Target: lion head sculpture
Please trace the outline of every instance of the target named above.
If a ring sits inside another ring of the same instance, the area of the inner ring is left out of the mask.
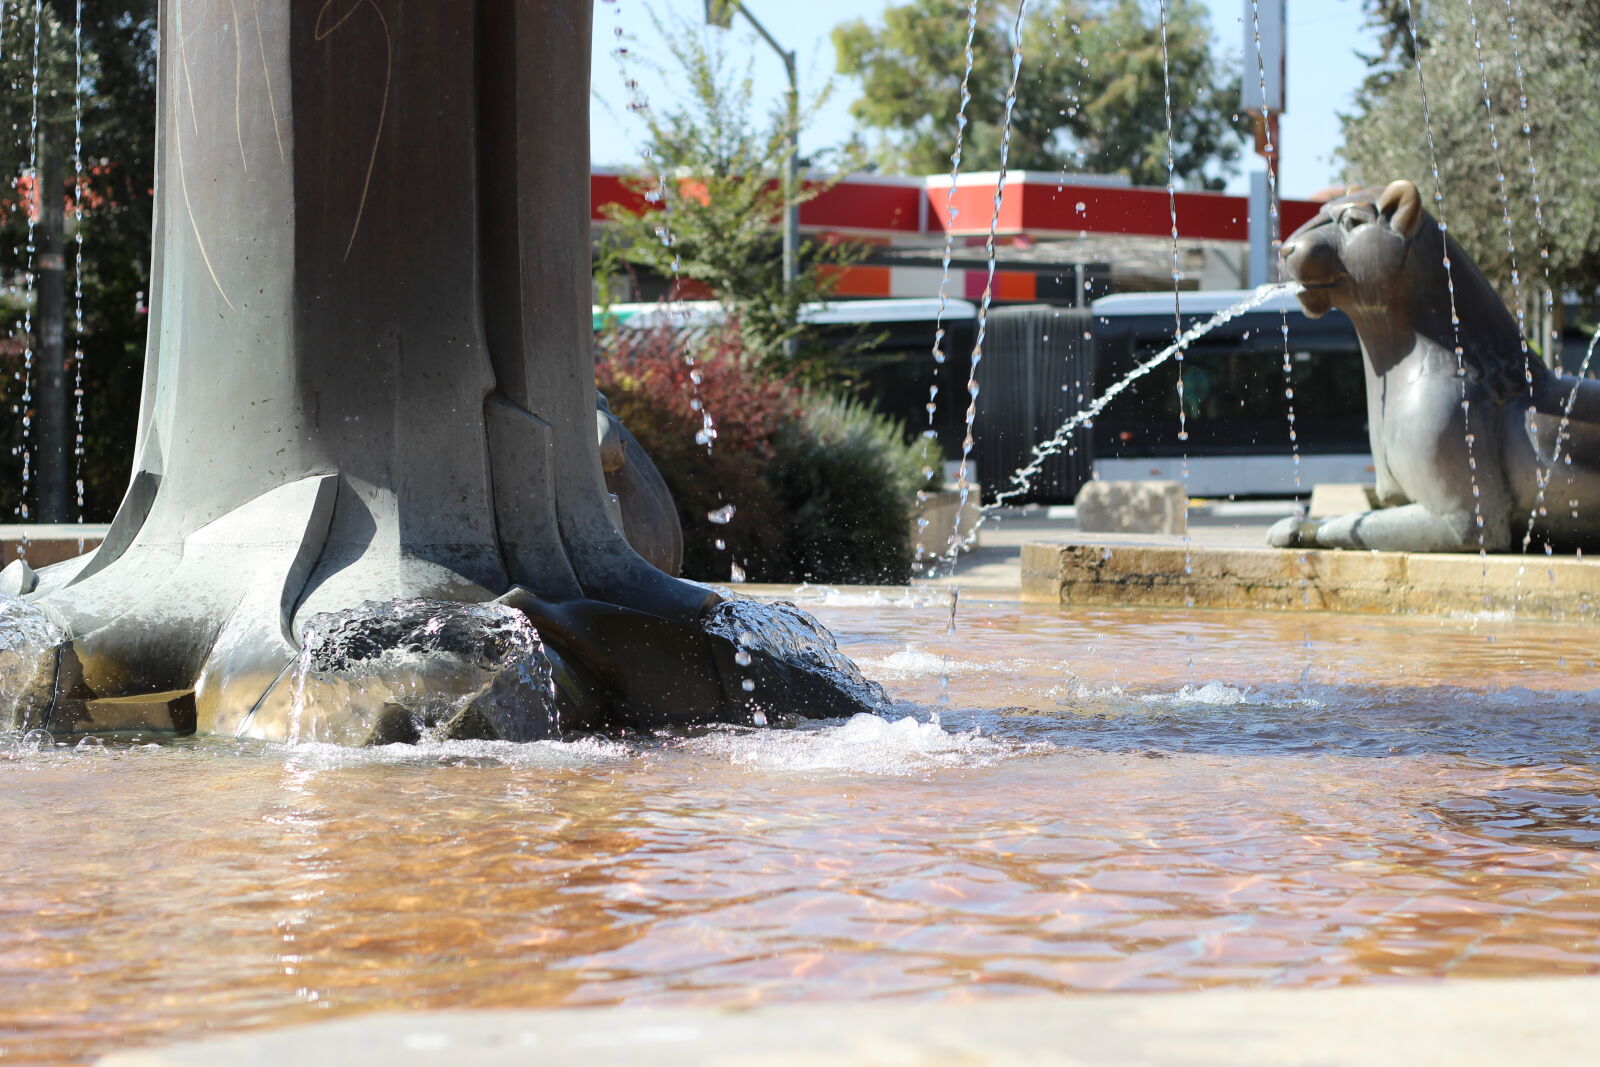
[[[1384,187],[1354,189],[1327,204],[1284,242],[1281,251],[1285,277],[1302,285],[1298,298],[1308,316],[1319,317],[1335,307],[1352,317],[1369,359],[1381,364],[1404,353],[1418,334],[1432,340],[1446,352],[1457,352],[1466,375],[1485,384],[1498,401],[1524,390],[1528,363],[1515,319],[1489,281],[1423,206],[1416,184],[1402,178]]]

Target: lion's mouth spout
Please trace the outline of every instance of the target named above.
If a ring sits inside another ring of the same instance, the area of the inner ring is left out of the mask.
[[[1325,291],[1334,289],[1351,281],[1349,273],[1342,272],[1329,278],[1309,278],[1298,276],[1291,266],[1284,274],[1284,281],[1295,287],[1297,291]]]

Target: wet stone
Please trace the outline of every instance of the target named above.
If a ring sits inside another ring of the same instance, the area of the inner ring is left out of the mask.
[[[58,651],[66,639],[66,633],[39,608],[17,597],[0,595],[0,731],[25,731],[45,726],[54,689]]]
[[[777,710],[793,710],[806,717],[822,718],[846,717],[887,707],[889,700],[881,685],[866,679],[854,662],[840,652],[833,634],[807,613],[787,602],[765,603],[729,594],[706,618],[704,626],[708,634],[725,639],[730,654],[720,664],[727,691],[743,701],[752,717]],[[783,708],[773,707],[773,697],[782,693]]]
[[[521,612],[498,604],[461,604],[420,599],[404,599],[314,616],[305,625],[300,657],[268,695],[247,733],[290,741],[330,741],[362,744],[413,741],[423,736],[528,741],[554,736],[559,728],[554,691],[554,666],[538,632]]]

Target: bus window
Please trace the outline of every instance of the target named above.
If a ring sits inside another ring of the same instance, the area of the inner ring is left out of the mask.
[[[1366,450],[1364,384],[1360,350],[1345,344],[1292,345],[1286,384],[1283,352],[1234,337],[1198,342],[1186,354],[1182,363],[1172,359],[1139,380],[1109,404],[1096,422],[1095,455],[1106,458],[1188,454],[1288,452],[1291,400],[1285,388],[1292,389],[1297,443],[1302,452],[1361,452]],[[1164,342],[1141,337],[1136,345],[1130,338],[1101,361],[1097,374],[1097,391],[1103,393],[1139,363],[1162,349]],[[1183,380],[1182,401],[1187,441],[1179,438],[1179,372]]]

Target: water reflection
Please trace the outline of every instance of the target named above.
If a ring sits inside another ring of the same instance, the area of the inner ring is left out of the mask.
[[[0,837],[0,1057],[70,1061],[126,1044],[383,1009],[976,997],[1029,991],[1140,990],[1590,972],[1600,965],[1600,717],[1583,628],[1328,617],[1048,611],[973,605],[948,639],[936,608],[820,607],[844,647],[902,703],[886,716],[783,731],[751,729],[529,745],[457,741],[363,751],[205,741],[54,746],[37,737],[0,740],[8,832]]]

